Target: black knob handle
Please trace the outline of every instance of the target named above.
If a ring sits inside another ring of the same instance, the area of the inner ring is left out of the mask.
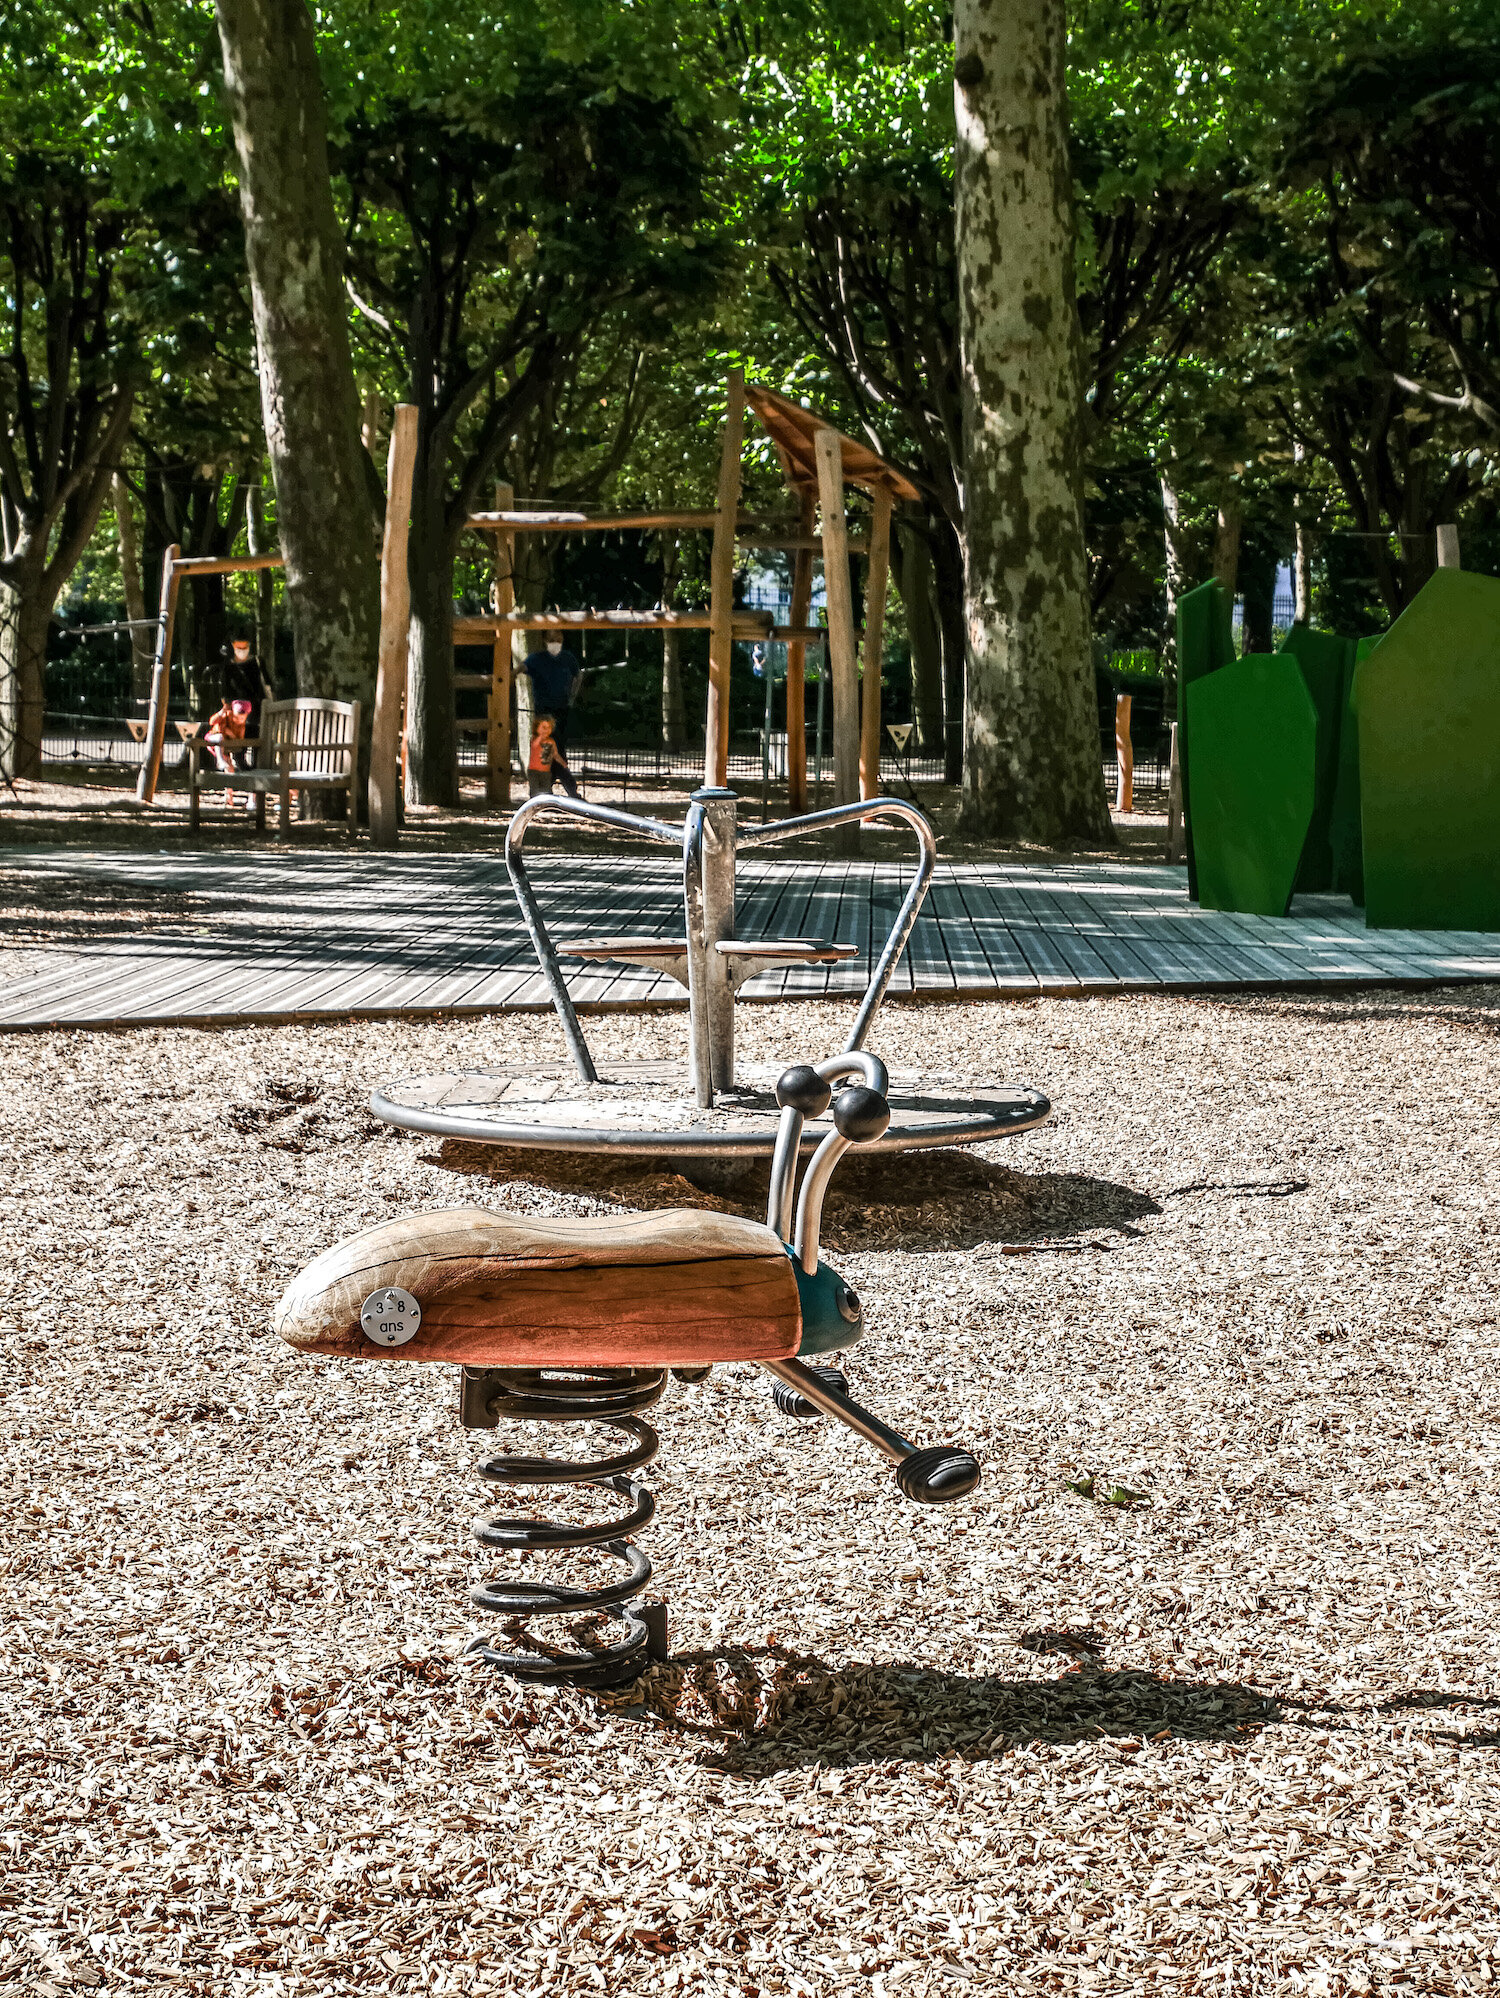
[[[856,1085],[842,1090],[833,1100],[833,1121],[839,1134],[854,1143],[868,1143],[882,1136],[890,1123],[890,1109],[886,1098],[878,1092],[863,1086]]]
[[[914,1452],[903,1460],[897,1470],[897,1483],[904,1496],[919,1504],[941,1504],[962,1498],[974,1489],[981,1477],[981,1467],[972,1455],[953,1446],[934,1446]]]
[[[795,1109],[806,1116],[819,1117],[827,1110],[832,1093],[829,1083],[823,1080],[811,1065],[797,1064],[783,1072],[776,1087],[776,1096],[779,1107]]]
[[[773,1401],[778,1413],[803,1420],[820,1417],[824,1412],[800,1394],[794,1385],[778,1380],[773,1385]],[[841,1370],[835,1367],[812,1365],[809,1370],[823,1387],[840,1394],[848,1394],[847,1381]]]

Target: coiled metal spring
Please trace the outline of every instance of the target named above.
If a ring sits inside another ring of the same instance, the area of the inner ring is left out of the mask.
[[[532,1618],[569,1617],[587,1625],[565,1647],[526,1631],[531,1650],[503,1650],[481,1639],[470,1645],[470,1652],[516,1679],[600,1687],[622,1686],[637,1677],[651,1658],[666,1656],[665,1605],[626,1606],[652,1579],[652,1563],[630,1538],[654,1517],[654,1497],[632,1476],[656,1458],[660,1437],[639,1415],[663,1396],[666,1369],[537,1369],[465,1370],[465,1421],[471,1426],[492,1426],[501,1419],[567,1424],[599,1423],[631,1439],[631,1447],[614,1456],[578,1461],[519,1455],[497,1456],[478,1465],[482,1476],[507,1486],[584,1485],[629,1501],[630,1511],[598,1524],[572,1525],[506,1514],[486,1519],[474,1529],[483,1546],[525,1552],[600,1548],[627,1570],[620,1582],[592,1588],[498,1577],[475,1586],[470,1597],[479,1608],[511,1619],[510,1635],[521,1637],[520,1625]],[[602,1614],[624,1630],[606,1637],[595,1621]]]

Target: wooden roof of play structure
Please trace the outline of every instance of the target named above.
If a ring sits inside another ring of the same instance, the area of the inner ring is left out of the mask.
[[[824,416],[762,386],[747,383],[744,396],[774,443],[789,484],[801,494],[817,497],[819,489],[815,443],[817,432],[834,428]],[[917,488],[897,468],[860,443],[839,432],[844,479],[866,490],[885,489],[895,499],[915,502],[922,497]]]

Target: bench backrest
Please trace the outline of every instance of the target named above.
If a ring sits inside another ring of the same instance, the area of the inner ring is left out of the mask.
[[[261,712],[260,735],[264,748],[259,760],[266,768],[276,768],[275,746],[287,740],[295,746],[290,768],[293,776],[347,777],[357,729],[357,704],[316,697],[299,697],[290,700],[264,702]]]

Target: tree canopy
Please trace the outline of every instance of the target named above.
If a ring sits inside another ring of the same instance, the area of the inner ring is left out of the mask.
[[[423,411],[414,539],[431,586],[414,594],[419,668],[441,681],[452,601],[467,588],[460,524],[502,478],[531,499],[702,501],[711,494],[722,381],[731,364],[818,406],[903,466],[923,496],[900,515],[893,558],[923,731],[954,723],[963,700],[966,454],[954,224],[955,50],[951,12],[936,0],[542,0],[325,2],[314,14],[350,357],[358,396]],[[1066,115],[1084,407],[1079,433],[1089,601],[1097,651],[1166,651],[1174,590],[1218,568],[1243,588],[1247,631],[1268,625],[1270,578],[1300,553],[1313,611],[1372,629],[1399,611],[1430,572],[1434,527],[1456,520],[1471,563],[1494,566],[1500,422],[1500,35],[1483,0],[1293,0],[1271,12],[1243,1],[1076,0],[1068,16]],[[84,14],[59,0],[7,11],[0,87],[0,719],[6,768],[26,769],[39,733],[47,623],[91,539],[113,532],[102,502],[118,469],[139,509],[147,601],[161,545],[243,547],[266,458],[239,191],[212,12],[201,0],[117,0]],[[524,587],[539,602],[562,573],[539,542]],[[698,554],[686,549],[657,586],[689,588]],[[366,511],[379,517],[377,466],[363,464]],[[437,732],[430,795],[453,747]]]

